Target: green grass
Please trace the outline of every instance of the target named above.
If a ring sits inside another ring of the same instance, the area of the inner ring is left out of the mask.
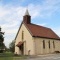
[[[14,60],[13,57],[0,57],[0,60]]]
[[[14,54],[12,53],[0,53],[0,60],[23,60],[28,56],[14,56]]]

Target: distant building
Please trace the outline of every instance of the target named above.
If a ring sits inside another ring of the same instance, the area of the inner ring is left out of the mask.
[[[23,21],[20,26],[16,36],[15,39],[16,40],[15,45],[15,53],[17,54],[30,55],[38,55],[43,54],[54,53],[55,51],[60,52],[60,37],[53,31],[49,28],[42,26],[41,26],[34,24],[31,23],[31,15],[30,17],[29,13],[27,9],[26,12],[24,16],[23,17]]]
[[[4,36],[3,38],[4,32],[1,32],[1,26],[0,28],[0,53],[3,53],[4,49],[5,51],[5,46],[3,42],[4,40]]]

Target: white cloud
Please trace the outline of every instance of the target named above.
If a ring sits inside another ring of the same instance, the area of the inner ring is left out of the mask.
[[[43,1],[43,3],[40,8],[41,8],[41,15],[42,19],[44,17],[51,17],[54,13],[60,9],[60,0],[56,1],[58,0],[47,0]]]
[[[40,15],[40,9],[39,5],[37,5],[29,4],[28,7],[30,14],[32,17],[32,19]]]

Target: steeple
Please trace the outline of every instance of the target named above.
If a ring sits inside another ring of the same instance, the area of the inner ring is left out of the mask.
[[[26,9],[25,15],[29,15],[28,9]]]
[[[25,14],[23,17],[23,22],[27,24],[30,24],[31,20],[31,16],[30,16],[27,8]]]

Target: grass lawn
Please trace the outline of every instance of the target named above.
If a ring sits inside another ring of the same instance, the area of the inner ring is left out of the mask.
[[[14,56],[14,54],[12,53],[0,53],[0,60],[23,60],[28,56]]]

